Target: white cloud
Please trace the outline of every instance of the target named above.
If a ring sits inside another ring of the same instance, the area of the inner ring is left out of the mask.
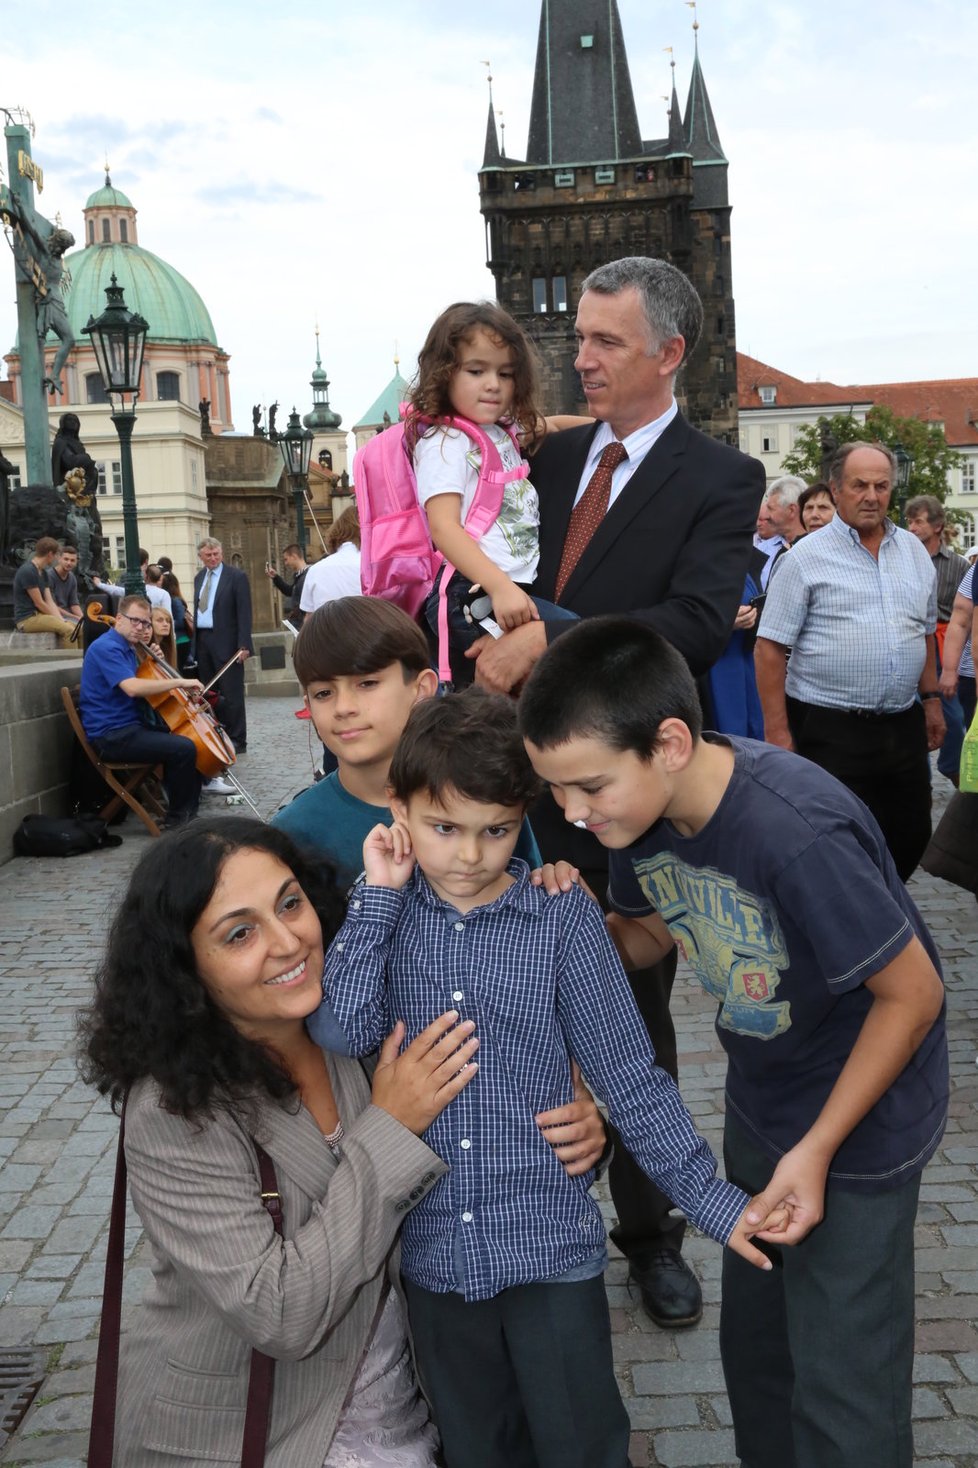
[[[185,273],[204,297],[231,365],[236,422],[246,431],[254,401],[307,408],[317,318],[334,407],[350,427],[391,375],[396,341],[407,377],[430,321],[448,300],[492,294],[476,187],[487,118],[486,57],[492,60],[496,109],[505,116],[507,152],[517,157],[525,147],[539,7],[498,0],[490,19],[445,0],[376,0],[369,8],[327,0],[284,0],[276,9],[249,0],[173,1],[162,10],[116,3],[68,8],[36,0],[29,33],[5,35],[5,101],[30,106],[38,126],[33,151],[47,173],[41,206],[80,235],[81,209],[108,153],[114,181],[137,205],[140,242]],[[978,307],[972,284],[978,206],[971,185],[975,142],[970,99],[978,20],[975,8],[931,0],[925,24],[910,0],[824,0],[699,0],[700,53],[721,138],[730,160],[735,292],[740,346],[786,370],[847,381],[977,373]],[[689,10],[678,1],[619,0],[642,130],[661,136],[670,75],[664,45],[675,47],[677,85],[684,103],[692,52]],[[0,299],[0,346],[12,342],[16,325],[10,264]]]

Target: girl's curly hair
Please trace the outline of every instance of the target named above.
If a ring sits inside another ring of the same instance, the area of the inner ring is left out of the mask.
[[[159,1085],[165,1109],[188,1118],[208,1114],[215,1106],[245,1103],[258,1090],[278,1101],[295,1096],[295,1084],[275,1053],[242,1035],[213,1002],[198,975],[190,936],[212,895],[224,862],[239,850],[268,851],[292,871],[319,916],[327,945],[343,920],[344,902],[330,866],[302,854],[285,833],[254,818],[226,816],[199,820],[153,843],[138,863],[112,925],[105,958],[96,976],[94,1001],[79,1019],[82,1075],[118,1108],[131,1084],[149,1076]]]
[[[514,391],[511,418],[522,430],[531,449],[540,435],[542,418],[538,403],[538,357],[534,345],[518,323],[504,310],[492,301],[474,303],[460,302],[449,306],[434,322],[419,355],[417,375],[409,391],[408,442],[411,449],[421,433],[416,421],[412,424],[413,414],[433,418],[449,418],[454,412],[449,395],[449,385],[458,363],[460,345],[480,328],[509,348],[513,356]]]

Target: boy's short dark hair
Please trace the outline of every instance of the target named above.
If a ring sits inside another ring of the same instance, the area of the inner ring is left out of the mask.
[[[403,801],[422,790],[432,799],[440,800],[448,791],[484,804],[525,807],[539,792],[539,783],[528,758],[518,728],[515,708],[511,700],[473,686],[463,691],[424,701],[413,708],[391,762],[389,781],[394,796]]]
[[[653,629],[632,618],[607,616],[586,619],[556,639],[537,665],[520,697],[519,718],[522,735],[538,748],[552,748],[576,738],[595,738],[618,751],[631,751],[648,760],[659,746],[658,729],[664,720],[674,718],[686,723],[695,741],[702,729],[702,714],[695,682],[681,654]]]
[[[296,676],[303,688],[315,681],[326,681],[336,677],[375,673],[399,661],[406,682],[431,666],[431,660],[426,638],[418,625],[401,609],[381,599],[350,595],[328,602],[306,617],[295,643],[293,659]]]

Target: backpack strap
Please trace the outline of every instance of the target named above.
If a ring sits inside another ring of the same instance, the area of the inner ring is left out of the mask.
[[[498,519],[506,485],[525,479],[529,474],[529,465],[523,457],[516,430],[511,424],[503,425],[520,458],[518,465],[507,470],[503,465],[498,446],[481,425],[457,416],[443,418],[417,415],[417,421],[426,425],[452,428],[466,435],[479,450],[480,462],[476,491],[463,527],[473,540],[478,541]],[[450,687],[452,683],[449,646],[447,600],[447,587],[456,569],[450,562],[442,561],[438,598],[438,676],[440,685]],[[408,405],[400,404],[402,419],[410,412]]]

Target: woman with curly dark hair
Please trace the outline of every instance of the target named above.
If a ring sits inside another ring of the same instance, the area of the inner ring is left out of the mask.
[[[332,873],[311,866],[282,831],[250,819],[226,817],[195,823],[153,844],[136,867],[111,932],[92,1007],[82,1021],[85,1076],[118,1107],[125,1097],[125,1149],[133,1200],[153,1250],[153,1281],[123,1342],[115,1457],[129,1468],[159,1468],[176,1460],[239,1462],[252,1348],[277,1359],[266,1459],[268,1467],[430,1468],[438,1443],[411,1373],[399,1294],[395,1237],[404,1215],[447,1169],[418,1137],[474,1074],[472,1027],[448,1012],[399,1054],[404,1032],[399,1024],[382,1049],[371,1084],[358,1062],[317,1048],[303,1022],[320,1003],[323,948],[343,916]],[[262,1202],[256,1140],[273,1159],[284,1216],[284,1237],[278,1235]]]

